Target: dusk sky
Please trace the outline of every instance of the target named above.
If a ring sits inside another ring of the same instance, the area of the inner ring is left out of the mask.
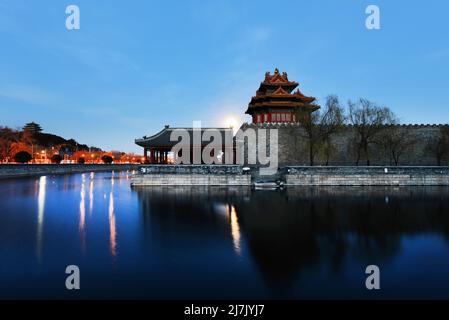
[[[108,150],[141,151],[134,143],[135,138],[156,133],[166,124],[173,126],[191,126],[193,120],[201,120],[204,126],[224,126],[226,117],[235,117],[241,122],[250,121],[244,114],[248,103],[266,72],[277,68],[288,73],[290,79],[298,81],[303,94],[317,97],[321,104],[328,94],[337,94],[344,103],[349,99],[364,97],[391,108],[404,123],[449,123],[449,117],[449,2],[432,0],[422,1],[323,1],[254,1],[244,0],[164,1],[48,0],[44,1],[0,0],[0,124],[18,128],[31,121],[40,123],[45,131]],[[365,29],[365,8],[370,4],[379,5],[381,12],[381,30]],[[75,3],[80,9],[81,29],[69,31],[65,28],[66,6]]]

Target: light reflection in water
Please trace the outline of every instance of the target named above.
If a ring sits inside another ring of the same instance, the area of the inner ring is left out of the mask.
[[[90,175],[89,193],[89,214],[92,215],[93,209],[93,199],[94,181],[94,172],[91,172]]]
[[[38,207],[37,230],[37,255],[39,260],[41,259],[42,249],[42,236],[43,230],[44,214],[45,208],[46,186],[46,176],[42,176],[39,180],[38,199]]]
[[[79,225],[79,229],[81,233],[84,229],[85,227],[85,174],[82,174],[82,181],[80,195],[80,201],[79,210],[80,214]]]
[[[114,172],[111,177],[111,189],[109,197],[109,216],[108,214],[109,219],[110,239],[110,248],[111,254],[114,258],[116,255],[117,244],[116,241],[116,226],[114,208],[113,190],[114,182]]]
[[[239,224],[236,211],[234,206],[232,205],[228,205],[228,212],[230,223],[232,239],[233,239],[233,243],[234,251],[235,251],[237,255],[241,255],[241,236]]]
[[[80,195],[79,214],[79,229],[81,241],[81,246],[84,251],[85,247],[85,210],[85,182],[86,184],[85,174],[82,174],[82,179]]]

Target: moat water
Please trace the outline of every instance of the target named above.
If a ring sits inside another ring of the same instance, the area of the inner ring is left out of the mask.
[[[212,299],[219,298],[294,299],[363,298],[373,299],[396,298],[449,298],[449,187],[408,188],[292,188],[274,191],[237,187],[130,187],[131,172],[93,173],[26,178],[0,181],[0,298],[158,298],[193,298]],[[77,265],[80,270],[80,290],[67,291],[65,270],[68,265]],[[380,270],[380,290],[367,290],[365,286],[367,265],[377,265]]]

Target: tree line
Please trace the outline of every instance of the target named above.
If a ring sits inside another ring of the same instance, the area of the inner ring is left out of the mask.
[[[397,166],[406,154],[411,151],[419,144],[424,144],[424,151],[433,156],[437,165],[442,165],[444,160],[449,158],[449,126],[439,127],[438,132],[424,140],[419,138],[411,132],[402,128],[398,118],[390,108],[379,105],[362,97],[356,101],[349,101],[346,107],[342,106],[337,95],[329,95],[326,99],[324,107],[312,113],[300,108],[295,109],[296,116],[303,130],[295,139],[295,146],[298,138],[306,141],[309,161],[310,166],[316,165],[318,155],[324,164],[328,165],[337,148],[333,143],[333,138],[349,128],[348,124],[352,130],[352,137],[349,142],[348,149],[353,155],[355,165],[367,164],[367,166],[371,165],[374,147],[383,151],[389,158],[390,164]]]
[[[78,151],[93,151],[100,152],[101,149],[81,144],[72,139],[67,140],[59,136],[42,132],[42,128],[37,123],[30,123],[25,125],[23,129],[14,129],[4,126],[0,126],[0,162],[13,162],[26,163],[30,161],[34,158],[34,153],[38,150],[48,149],[53,151],[51,155],[51,161],[54,163],[59,163],[62,161],[64,154],[72,154]]]

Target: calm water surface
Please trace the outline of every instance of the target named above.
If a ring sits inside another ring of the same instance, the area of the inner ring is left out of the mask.
[[[246,188],[168,187],[130,188],[130,172],[51,176],[0,181],[0,298],[299,298],[449,298],[449,188],[291,188],[281,191],[257,191]],[[373,292],[365,289],[365,267],[371,264],[379,265],[381,272],[381,290]],[[65,290],[65,267],[74,264],[81,269],[81,291]]]

